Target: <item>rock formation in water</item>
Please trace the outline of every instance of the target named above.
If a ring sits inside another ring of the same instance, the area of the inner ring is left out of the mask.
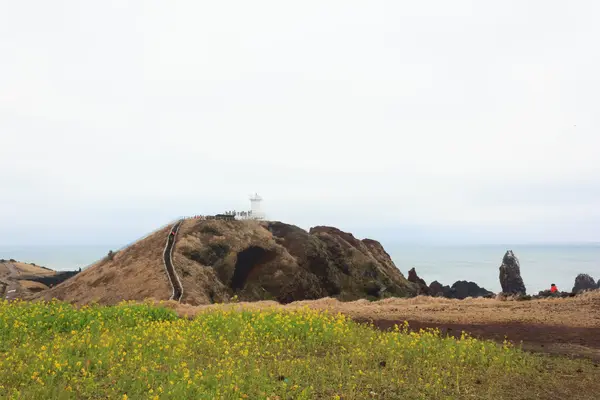
[[[594,279],[590,275],[586,274],[580,274],[576,277],[572,292],[578,294],[579,293],[588,290],[594,290],[598,287]]]
[[[503,258],[502,264],[499,269],[500,272],[499,277],[503,293],[510,294],[517,294],[526,295],[526,289],[520,273],[520,266],[519,261],[512,250],[508,250],[505,254]]]

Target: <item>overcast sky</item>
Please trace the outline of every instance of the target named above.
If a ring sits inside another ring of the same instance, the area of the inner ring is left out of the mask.
[[[270,218],[308,227],[319,224],[334,225],[360,236],[386,240],[492,243],[600,241],[600,15],[600,3],[596,1],[308,1],[20,1],[0,0],[0,244],[126,243],[180,215],[248,209],[248,194],[256,191],[265,198],[264,207]]]

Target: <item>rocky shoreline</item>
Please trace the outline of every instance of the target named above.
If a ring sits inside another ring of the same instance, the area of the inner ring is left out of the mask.
[[[575,279],[574,286],[570,292],[545,290],[539,292],[535,295],[528,295],[526,289],[524,282],[521,276],[519,260],[512,250],[508,250],[503,257],[502,262],[499,268],[499,280],[503,291],[497,294],[478,286],[475,282],[465,281],[456,281],[452,286],[446,285],[442,285],[439,281],[434,281],[428,286],[424,280],[417,275],[415,268],[411,269],[408,274],[408,280],[418,286],[418,294],[436,297],[443,297],[453,299],[464,299],[468,297],[499,298],[513,298],[519,300],[524,300],[553,297],[559,298],[572,297],[587,291],[600,289],[600,278],[597,283],[589,274],[579,274]]]
[[[412,268],[404,275],[380,243],[371,239],[358,239],[348,232],[329,226],[316,226],[307,231],[296,226],[275,221],[243,221],[186,219],[182,223],[173,251],[173,264],[186,292],[180,301],[193,305],[227,302],[234,298],[244,301],[274,300],[282,304],[331,297],[345,302],[363,299],[374,301],[390,298],[411,298],[419,295],[455,299],[480,298],[512,298],[525,300],[533,298],[573,296],[580,292],[599,288],[598,284],[590,275],[578,274],[572,292],[542,291],[533,296],[528,295],[517,256],[510,250],[506,251],[499,266],[499,280],[503,291],[497,294],[469,280],[460,280],[453,283],[433,281],[429,284]],[[50,274],[23,270],[18,279],[36,283],[35,289],[44,288],[36,297],[48,299],[53,298],[81,303],[98,302],[102,304],[116,304],[123,299],[140,300],[150,297],[166,300],[173,292],[167,284],[163,262],[164,235],[168,234],[168,227],[163,231],[158,231],[116,253],[111,253],[105,258],[84,271],[61,271]]]

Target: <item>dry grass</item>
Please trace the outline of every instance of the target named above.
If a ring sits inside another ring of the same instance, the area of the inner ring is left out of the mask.
[[[57,271],[55,271],[38,266],[36,266],[29,264],[18,262],[10,263],[15,266],[19,273],[25,275],[48,276],[55,275]]]
[[[0,280],[7,278],[11,273],[7,266],[3,263],[0,263]]]
[[[470,298],[463,300],[436,298],[421,296],[407,299],[391,298],[373,302],[362,300],[350,302],[341,302],[332,298],[296,302],[286,305],[271,301],[265,301],[249,303],[229,303],[224,307],[262,309],[273,307],[291,309],[295,309],[305,306],[315,309],[326,309],[336,312],[341,312],[356,319],[410,320],[433,323],[488,324],[519,323],[573,327],[600,327],[600,291],[593,291],[573,298],[559,299],[546,299],[526,301],[499,301],[494,299]],[[196,306],[166,303],[183,316],[192,316],[214,305]]]
[[[18,282],[21,287],[28,290],[32,292],[37,292],[41,291],[49,289],[48,288],[48,286],[40,282],[25,280],[19,280]]]
[[[590,358],[600,362],[600,291],[594,291],[573,298],[533,300],[529,301],[500,301],[493,299],[477,299],[455,300],[426,297],[420,297],[405,299],[392,298],[374,302],[363,300],[344,302],[329,298],[312,301],[302,301],[284,305],[271,301],[230,303],[226,304],[197,306],[167,302],[165,306],[176,311],[180,316],[190,318],[214,308],[260,310],[272,308],[294,310],[307,306],[312,309],[339,312],[359,321],[373,321],[378,328],[385,329],[392,327],[394,323],[401,324],[407,320],[414,329],[437,327],[454,337],[464,330],[478,337],[495,340],[501,342],[505,337],[517,343],[522,343],[524,349],[536,352]]]
[[[57,286],[32,297],[49,300],[55,298],[77,304],[85,304],[93,302],[97,302],[108,305],[115,304],[122,300],[137,300],[147,298],[168,299],[172,292],[163,264],[163,252],[170,227],[167,227],[117,253],[112,260],[105,259],[92,266]]]

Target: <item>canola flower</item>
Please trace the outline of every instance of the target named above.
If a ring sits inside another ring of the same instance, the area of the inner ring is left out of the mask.
[[[538,374],[540,361],[505,342],[501,347],[494,342],[476,340],[466,335],[458,339],[442,337],[437,330],[410,332],[406,324],[384,333],[368,326],[355,323],[345,316],[307,308],[290,311],[271,309],[259,311],[242,311],[216,307],[203,312],[192,320],[181,319],[171,310],[149,304],[122,303],[114,307],[88,306],[78,308],[58,301],[44,302],[0,301],[0,398],[40,399],[44,398],[69,399],[101,398],[120,399],[330,399],[396,398],[419,399],[472,398],[483,382],[489,394],[514,380]]]

